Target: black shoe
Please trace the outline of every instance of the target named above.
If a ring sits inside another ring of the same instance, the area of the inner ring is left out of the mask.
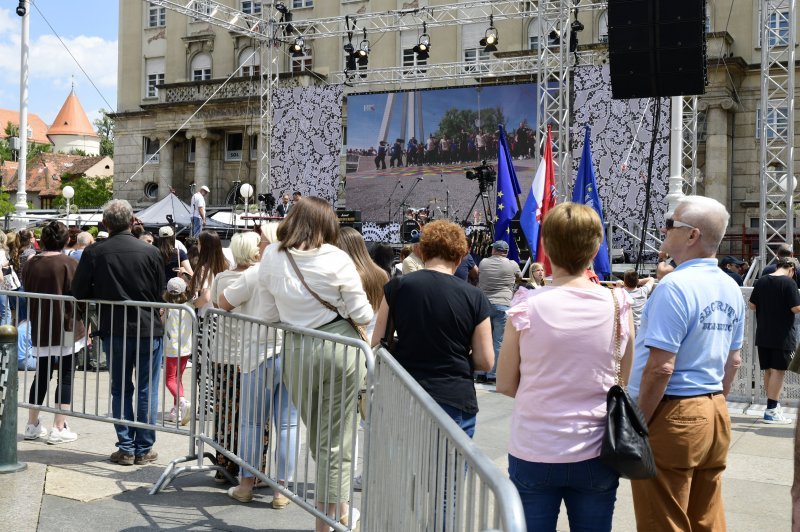
[[[492,384],[496,384],[496,376],[489,376],[485,377],[487,383]]]
[[[474,375],[474,382],[477,383],[487,383],[488,381],[487,376],[484,374]]]

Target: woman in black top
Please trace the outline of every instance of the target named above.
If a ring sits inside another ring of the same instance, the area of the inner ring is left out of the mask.
[[[472,438],[478,406],[473,381],[473,372],[490,370],[494,363],[490,319],[490,302],[479,289],[457,278],[453,274],[468,251],[467,241],[462,228],[451,222],[440,220],[425,225],[420,240],[420,251],[426,268],[392,280],[384,288],[384,298],[379,309],[372,344],[377,345],[386,333],[387,319],[391,307],[391,319],[398,338],[393,354],[398,361],[419,383],[444,410]]]
[[[190,277],[194,274],[186,253],[176,248],[176,238],[172,227],[168,226],[164,226],[159,229],[159,236],[158,247],[164,263],[165,273],[165,290],[167,281],[177,276],[179,271],[186,274]]]

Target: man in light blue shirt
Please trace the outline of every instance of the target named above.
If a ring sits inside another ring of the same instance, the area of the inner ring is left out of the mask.
[[[730,219],[724,205],[710,198],[689,195],[680,200],[672,218],[667,219],[662,249],[675,260],[677,267],[661,281],[645,307],[637,337],[629,389],[649,423],[650,438],[658,473],[654,479],[632,482],[637,528],[641,530],[699,530],[711,524],[724,530],[725,518],[721,494],[721,475],[725,468],[730,440],[730,422],[725,399],[741,361],[740,353],[744,332],[745,304],[740,289],[733,280],[717,267],[715,255]]]

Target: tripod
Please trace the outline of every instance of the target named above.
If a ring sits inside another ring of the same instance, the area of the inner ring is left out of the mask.
[[[479,191],[469,209],[467,210],[463,225],[467,225],[469,222],[469,216],[473,211],[479,201],[481,201],[486,225],[493,236],[494,232],[494,219],[492,215],[491,203],[489,198],[490,196],[490,192],[494,189],[490,183],[479,183]]]

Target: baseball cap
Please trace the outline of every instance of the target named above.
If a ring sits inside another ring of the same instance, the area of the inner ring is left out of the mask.
[[[501,240],[497,240],[499,241],[495,241],[492,245],[492,248],[498,251],[504,252],[508,252],[509,250],[509,244],[506,242]]]
[[[200,187],[201,192],[202,191],[206,191],[204,192],[210,193],[210,188],[204,185]]]
[[[175,295],[184,293],[187,289],[187,285],[185,281],[180,277],[174,277],[169,280],[167,284],[167,292]]]
[[[109,233],[106,231],[99,231],[96,238],[99,239],[105,239],[109,237]]]
[[[161,226],[159,230],[159,237],[169,237],[174,236],[174,232],[171,226]]]
[[[725,256],[722,260],[720,265],[725,266],[729,264],[733,264],[737,266],[740,266],[744,264],[744,261],[738,259],[732,256]]]

